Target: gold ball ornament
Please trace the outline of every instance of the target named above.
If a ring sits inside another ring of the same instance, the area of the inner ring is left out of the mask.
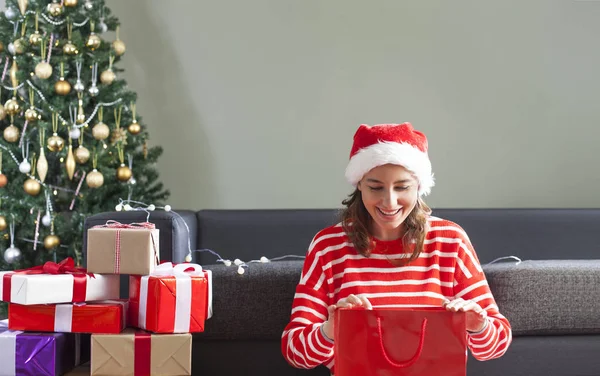
[[[0,174],[0,188],[5,187],[7,185],[8,181],[7,176],[1,173]]]
[[[102,72],[100,78],[101,82],[106,85],[109,85],[115,80],[116,76],[114,72],[110,69],[109,69]]]
[[[123,164],[122,164],[118,167],[116,176],[118,180],[122,182],[126,182],[131,178],[132,174],[132,173],[131,169]]]
[[[63,52],[68,55],[75,55],[79,52],[76,46],[69,41],[63,46]]]
[[[118,39],[114,41],[113,41],[112,45],[116,55],[119,56],[123,55],[126,51],[126,46],[124,42]]]
[[[80,164],[84,164],[89,160],[90,156],[90,151],[86,148],[82,146],[78,146],[80,147],[76,148],[74,153],[75,161]]]
[[[54,133],[53,136],[49,137],[47,141],[47,146],[50,151],[55,152],[61,151],[64,148],[65,142],[63,138]]]
[[[64,3],[63,3],[65,7],[73,7],[77,6],[78,2],[77,0],[64,0]]]
[[[104,178],[102,174],[103,173],[98,172],[97,169],[93,169],[87,176],[86,178],[86,182],[89,188],[98,188],[102,186],[104,182]]]
[[[1,103],[0,106],[0,120],[3,120],[6,116],[6,112],[3,105]]]
[[[40,44],[42,40],[42,35],[38,32],[40,31],[36,31],[29,36],[29,43],[32,45],[36,45],[36,46]]]
[[[86,47],[93,51],[100,47],[102,41],[100,37],[94,33],[91,33],[88,38],[86,42]]]
[[[128,130],[132,135],[136,135],[140,133],[141,131],[141,127],[139,123],[135,120],[128,126]]]
[[[9,115],[15,115],[19,113],[21,108],[18,102],[14,96],[13,98],[9,99],[4,105],[5,112]]]
[[[44,239],[44,246],[47,250],[51,250],[59,246],[60,244],[60,238],[57,236],[53,234],[49,235],[47,235]]]
[[[60,95],[64,96],[69,94],[71,90],[71,86],[69,82],[63,79],[65,78],[61,77],[60,80],[55,83],[55,92]]]
[[[5,216],[1,215],[3,216],[0,216],[0,231],[4,231],[7,227],[7,222]]]
[[[54,17],[56,17],[62,14],[63,10],[63,8],[61,4],[59,3],[50,3],[52,4],[48,4],[47,11],[48,9],[48,13]]]
[[[0,40],[0,52],[3,52],[4,50],[4,46],[2,42]]]
[[[3,136],[6,141],[11,143],[16,142],[20,139],[19,138],[20,133],[19,129],[12,124],[6,128],[4,129]]]
[[[16,54],[20,54],[19,55],[24,53],[26,49],[26,45],[23,39],[19,38],[13,42],[14,50]]]
[[[51,65],[49,63],[45,62],[41,62],[36,65],[35,70],[35,74],[38,78],[43,79],[47,79],[52,75],[53,69]]]
[[[25,111],[25,119],[29,122],[34,122],[38,120],[39,120],[40,116],[37,112],[35,108],[31,107]]]
[[[41,187],[41,185],[35,180],[31,178],[28,178],[24,183],[24,189],[26,193],[32,196],[36,196],[40,193]]]
[[[110,130],[108,126],[102,122],[98,122],[92,129],[92,134],[95,139],[100,141],[105,139],[109,137],[110,133]]]

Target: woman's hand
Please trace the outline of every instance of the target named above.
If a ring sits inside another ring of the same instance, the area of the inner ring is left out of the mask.
[[[465,300],[461,298],[444,302],[444,307],[451,312],[465,312],[466,316],[466,330],[472,332],[478,332],[484,329],[487,322],[487,312],[480,307],[477,303],[471,300]]]
[[[336,308],[345,308],[362,307],[366,309],[372,309],[372,305],[366,297],[362,295],[357,295],[349,294],[348,297],[341,299],[334,305],[330,305],[328,308],[328,319],[323,325],[323,330],[325,334],[329,339],[333,339],[334,337],[335,319],[334,321],[335,313]]]

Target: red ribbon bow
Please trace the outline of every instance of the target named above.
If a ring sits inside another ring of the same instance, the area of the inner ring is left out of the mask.
[[[53,262],[49,261],[42,265],[35,266],[27,269],[17,270],[16,269],[15,273],[33,274],[86,274],[94,278],[94,273],[87,273],[87,268],[77,267],[76,268],[75,263],[72,257],[68,257],[58,263]]]

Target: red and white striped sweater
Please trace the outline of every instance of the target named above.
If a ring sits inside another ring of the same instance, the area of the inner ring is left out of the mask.
[[[461,298],[477,302],[488,314],[488,325],[481,333],[467,334],[467,342],[473,356],[479,360],[488,360],[500,357],[505,353],[512,340],[511,328],[507,319],[500,314],[476,255],[467,235],[461,227],[449,221],[430,216],[424,248],[418,259],[404,266],[398,267],[391,264],[387,259],[401,257],[402,246],[400,241],[376,241],[376,246],[370,257],[363,257],[353,247],[340,224],[324,229],[317,234],[310,245],[293,302],[290,321],[282,334],[282,352],[288,363],[297,368],[313,368],[322,364],[334,371],[333,344],[320,330],[323,322],[327,320],[327,307],[350,294],[364,294],[375,308],[388,307],[441,307],[445,299]]]

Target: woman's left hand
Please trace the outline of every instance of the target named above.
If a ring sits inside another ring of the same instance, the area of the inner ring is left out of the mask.
[[[484,329],[487,319],[487,312],[480,307],[477,303],[471,300],[465,300],[461,298],[456,299],[451,301],[447,300],[444,304],[445,309],[452,312],[465,312],[466,316],[466,329],[471,332],[478,332]]]

